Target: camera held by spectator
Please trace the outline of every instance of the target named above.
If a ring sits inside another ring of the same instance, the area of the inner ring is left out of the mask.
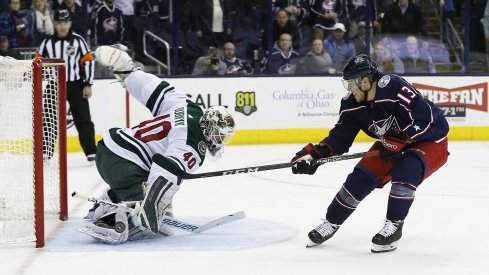
[[[210,58],[210,63],[211,65],[218,66],[219,64],[219,59],[218,57],[214,57],[214,56]]]
[[[225,75],[226,65],[221,59],[221,52],[219,48],[210,47],[206,56],[199,57],[194,65],[194,70],[192,74],[195,75]]]

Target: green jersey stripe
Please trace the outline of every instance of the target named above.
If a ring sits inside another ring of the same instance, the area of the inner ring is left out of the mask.
[[[122,148],[131,152],[137,155],[139,159],[143,162],[148,169],[148,171],[151,167],[151,161],[148,161],[148,159],[151,159],[145,149],[140,146],[137,141],[136,141],[126,134],[119,128],[113,128],[109,130],[110,136],[114,142]],[[120,135],[124,135],[124,139],[122,136]],[[131,142],[127,140],[127,139],[131,140]]]
[[[161,94],[166,88],[171,87],[169,83],[164,81],[162,81],[155,89],[149,98],[146,103],[146,107],[153,113],[154,113],[154,108]]]
[[[159,109],[162,104],[164,100],[164,98],[167,92],[174,90],[174,87],[169,87],[168,89],[163,92],[162,91],[162,96],[159,97],[157,101],[158,102],[155,106],[154,110],[152,112],[153,116],[157,116]]]

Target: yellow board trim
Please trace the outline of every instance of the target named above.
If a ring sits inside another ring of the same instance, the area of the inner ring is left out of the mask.
[[[275,129],[253,130],[237,130],[231,141],[231,145],[273,144],[302,143],[316,143],[320,141],[329,134],[330,129],[326,128],[318,129]],[[489,141],[489,127],[452,127],[450,130],[449,139],[452,141]],[[68,152],[82,152],[77,136],[69,136],[67,139],[67,146]],[[362,132],[361,131],[354,142],[361,142],[372,141],[374,140]],[[96,136],[97,141],[101,139],[101,136]]]

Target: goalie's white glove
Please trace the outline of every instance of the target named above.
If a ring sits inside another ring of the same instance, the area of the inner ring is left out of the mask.
[[[124,80],[130,73],[139,70],[135,65],[132,59],[127,52],[127,47],[121,44],[117,44],[109,46],[104,45],[99,47],[95,50],[95,60],[101,65],[107,69],[113,71],[114,75],[121,83],[123,87],[125,87]]]

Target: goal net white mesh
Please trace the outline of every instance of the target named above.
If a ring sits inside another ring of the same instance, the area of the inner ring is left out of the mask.
[[[33,62],[0,57],[0,243],[15,243],[32,241],[36,240],[35,208],[40,206],[35,201],[35,191],[34,178],[37,170],[42,168],[43,176],[44,200],[44,213],[46,218],[54,218],[54,214],[58,214],[60,210],[60,152],[58,138],[59,129],[58,70],[56,66],[47,66],[42,68],[42,76],[36,76],[33,72]],[[42,125],[36,125],[43,129],[43,148],[34,148],[34,96],[42,95]],[[34,77],[42,77],[42,91],[35,92]],[[36,163],[34,159],[34,150],[42,151],[43,157],[42,163]]]

